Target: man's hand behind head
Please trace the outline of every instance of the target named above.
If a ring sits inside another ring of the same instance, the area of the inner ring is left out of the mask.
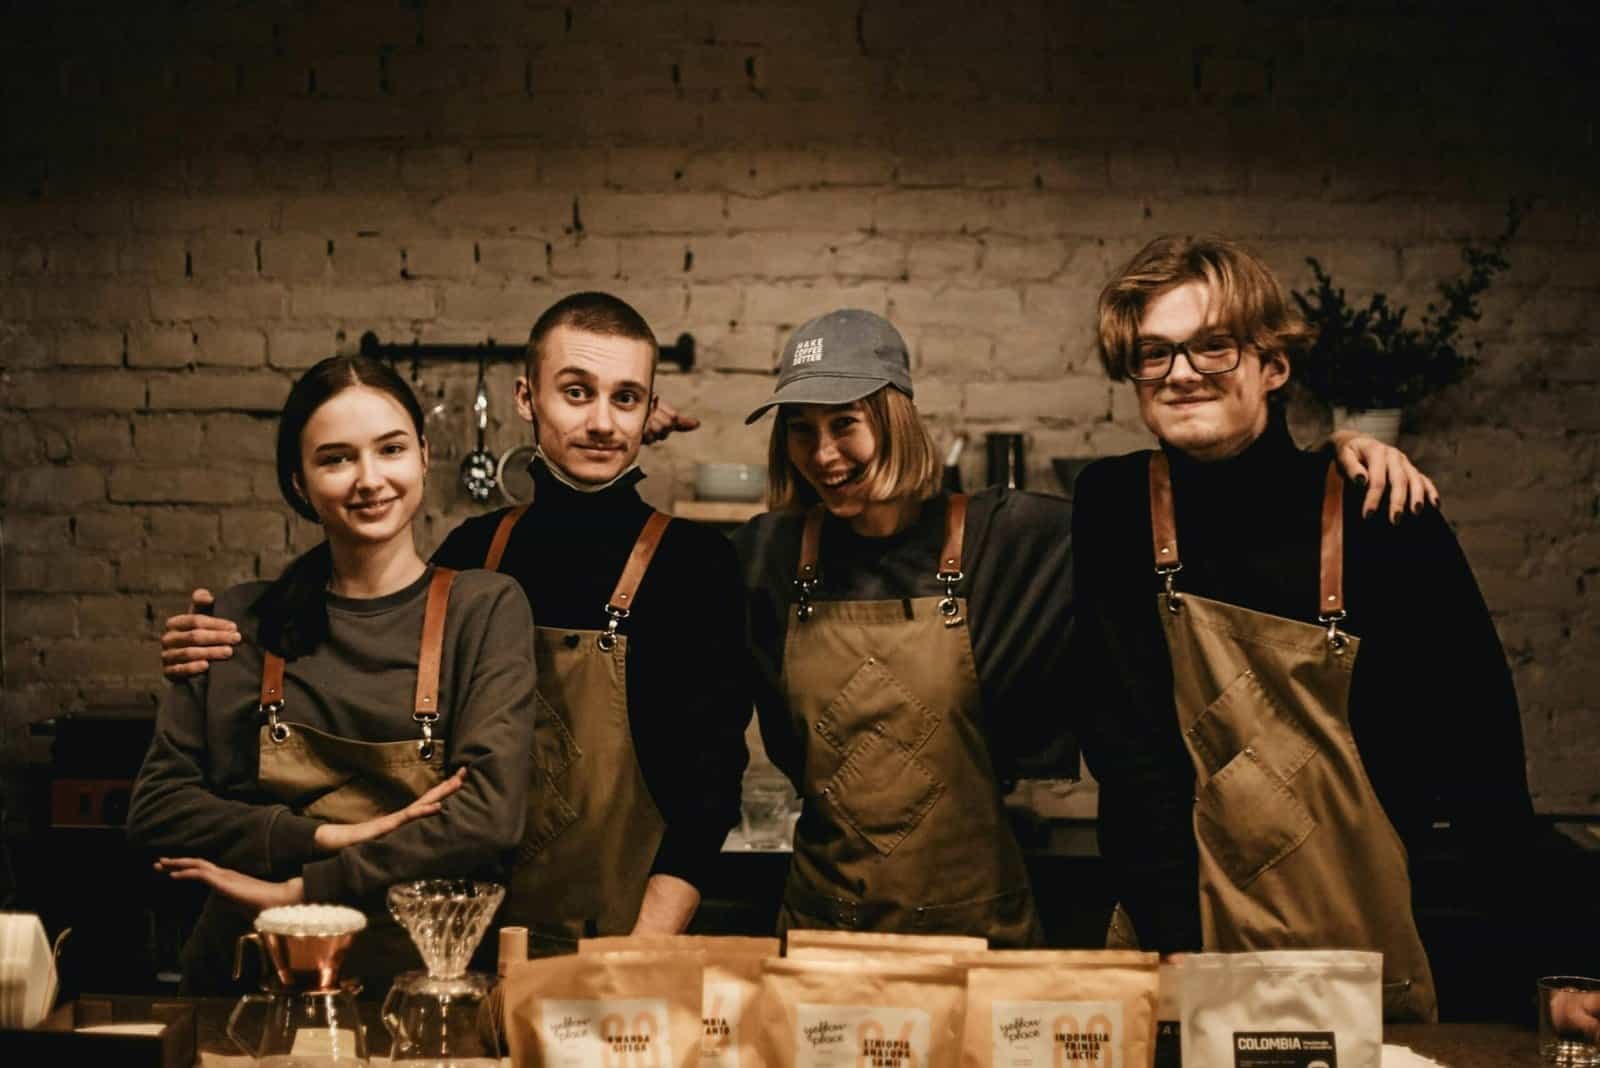
[[[232,646],[243,640],[234,621],[214,617],[209,613],[215,599],[207,589],[199,588],[192,592],[188,613],[168,617],[160,641],[163,672],[168,679],[182,679],[208,671],[210,661],[232,657]]]
[[[666,401],[658,397],[656,404],[645,427],[643,438],[644,443],[651,444],[664,440],[675,432],[688,432],[697,429],[702,421],[695,417],[681,413]]]

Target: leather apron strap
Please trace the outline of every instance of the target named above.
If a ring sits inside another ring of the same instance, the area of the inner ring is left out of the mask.
[[[436,566],[429,586],[425,608],[414,698],[413,719],[421,726],[422,737],[418,750],[424,760],[431,760],[433,745],[432,725],[440,718],[438,696],[444,628],[450,588],[456,575],[455,570]],[[260,710],[265,717],[271,740],[280,743],[288,738],[292,727],[280,717],[284,707],[284,679],[285,663],[282,656],[264,650],[259,702]]]
[[[1164,581],[1164,592],[1169,610],[1176,612],[1181,608],[1181,596],[1174,590],[1174,577],[1182,568],[1177,539],[1169,461],[1165,453],[1158,449],[1152,453],[1149,468],[1149,495],[1152,530],[1152,549],[1155,572]]]
[[[936,577],[944,587],[944,596],[939,605],[939,610],[948,627],[961,623],[954,587],[964,578],[962,567],[965,522],[969,497],[962,493],[953,493],[949,499],[946,512],[945,540],[941,548]],[[821,504],[813,507],[805,516],[795,582],[797,601],[797,617],[801,620],[809,619],[812,613],[811,594],[819,580],[819,564],[821,529],[826,510]]]
[[[1336,651],[1345,647],[1348,638],[1337,627],[1345,617],[1343,590],[1343,514],[1344,480],[1336,462],[1330,462],[1325,478],[1321,515],[1319,600],[1315,618],[1327,628],[1327,641]],[[1169,459],[1158,449],[1152,454],[1149,466],[1149,492],[1153,563],[1156,574],[1163,579],[1168,608],[1176,612],[1182,608],[1182,596],[1173,589],[1173,578],[1182,568],[1178,546]]]
[[[530,505],[524,504],[508,511],[502,518],[495,531],[483,565],[484,570],[498,571],[512,531],[529,509]]]
[[[646,521],[632,549],[623,571],[604,608],[607,618],[606,628],[598,640],[599,648],[609,651],[614,646],[619,626],[631,613],[638,587],[648,569],[668,525],[673,518],[661,512],[653,512]]]
[[[946,514],[945,540],[941,549],[937,577],[944,587],[944,595],[937,607],[945,626],[952,627],[961,623],[959,602],[955,594],[955,587],[964,577],[962,566],[965,520],[967,512],[968,496],[962,493],[953,493],[949,499]]]
[[[812,616],[811,594],[819,580],[819,563],[821,528],[826,511],[824,505],[816,504],[806,515],[802,529],[801,545],[795,582],[797,619],[804,621]]]
[[[1318,621],[1327,627],[1327,641],[1336,651],[1344,648],[1348,641],[1337,626],[1345,617],[1343,589],[1343,522],[1344,480],[1336,461],[1330,461],[1325,479],[1321,524],[1319,604]]]

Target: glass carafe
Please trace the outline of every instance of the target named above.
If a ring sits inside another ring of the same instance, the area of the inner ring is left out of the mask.
[[[465,969],[505,893],[503,885],[462,880],[425,880],[392,886],[387,896],[391,914],[409,933],[426,966],[426,971],[410,971],[397,977],[385,1000],[382,1018],[393,1039],[391,1061],[433,1068],[485,1068],[499,1064],[499,1043],[492,977]]]
[[[244,944],[253,942],[271,969],[263,969],[263,992],[243,996],[229,1017],[226,1031],[231,1039],[263,1068],[365,1068],[368,1064],[364,1030],[356,1005],[359,983],[341,983],[338,973],[355,935],[367,924],[361,912],[340,906],[291,906],[263,911],[255,920],[255,931],[240,938],[236,950],[234,977],[240,976]]]
[[[226,1026],[229,1037],[263,1068],[365,1068],[369,1064],[363,1028],[356,1007],[357,986],[353,985],[335,991],[258,993],[245,995],[235,1007]]]
[[[471,972],[455,978],[435,978],[422,971],[410,971],[397,977],[383,1005],[383,1021],[392,1037],[391,1060],[415,1066],[427,1065],[431,1068],[495,1068],[499,1063],[499,1030],[492,998],[493,983],[490,976]]]

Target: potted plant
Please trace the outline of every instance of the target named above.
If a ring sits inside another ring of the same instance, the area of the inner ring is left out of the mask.
[[[1462,327],[1481,318],[1478,301],[1498,273],[1508,268],[1505,250],[1521,223],[1525,208],[1512,200],[1503,231],[1485,247],[1469,243],[1462,248],[1463,269],[1458,276],[1438,283],[1438,295],[1415,324],[1406,324],[1407,307],[1394,305],[1382,291],[1371,296],[1365,306],[1353,305],[1316,258],[1307,258],[1317,283],[1310,291],[1291,294],[1318,337],[1295,374],[1309,391],[1333,408],[1335,426],[1359,428],[1391,444],[1398,438],[1401,409],[1425,396],[1462,380],[1477,362],[1481,342],[1473,341],[1471,353],[1463,351]]]

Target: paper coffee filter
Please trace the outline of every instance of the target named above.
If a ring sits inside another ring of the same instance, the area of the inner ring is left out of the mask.
[[[336,936],[361,931],[367,924],[366,916],[358,910],[343,906],[320,904],[304,904],[269,908],[259,913],[254,923],[255,930],[261,933],[292,936]]]

